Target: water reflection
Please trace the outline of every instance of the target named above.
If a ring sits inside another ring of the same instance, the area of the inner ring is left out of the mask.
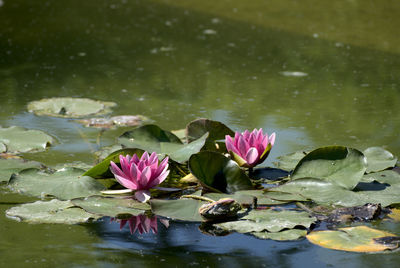
[[[120,231],[124,228],[126,224],[128,224],[130,231],[131,235],[137,232],[140,234],[146,233],[145,234],[152,232],[153,234],[157,234],[158,232],[158,221],[166,228],[170,227],[169,226],[169,221],[165,219],[161,219],[156,216],[151,216],[151,217],[144,214],[142,214],[137,216],[133,216],[128,219],[121,219],[111,218],[111,221],[119,222],[120,224]]]

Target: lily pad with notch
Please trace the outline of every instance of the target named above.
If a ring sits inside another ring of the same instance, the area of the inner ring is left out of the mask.
[[[327,146],[329,147],[324,147],[314,150],[301,159],[299,163],[298,163],[290,177],[293,180],[309,177],[321,179],[350,190],[354,188],[362,178],[367,168],[365,156],[359,151],[355,149],[342,146]]]
[[[29,168],[39,168],[39,169],[44,167],[41,163],[34,161],[29,161],[22,159],[16,159],[10,158],[12,159],[0,159],[0,182],[8,182],[10,179],[12,174],[20,172],[22,170]]]

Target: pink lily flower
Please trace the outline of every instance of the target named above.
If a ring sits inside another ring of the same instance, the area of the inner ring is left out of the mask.
[[[235,137],[233,138],[227,134],[225,137],[225,141],[226,147],[228,151],[232,157],[239,165],[244,167],[251,168],[261,163],[266,159],[274,144],[275,140],[275,133],[272,133],[268,138],[268,134],[263,134],[262,128],[258,129],[260,130],[255,129],[250,133],[247,129],[244,133],[235,132]]]
[[[154,151],[149,157],[147,151],[139,158],[135,153],[132,157],[129,155],[124,156],[120,154],[120,168],[112,161],[110,162],[111,166],[110,169],[118,182],[126,188],[136,191],[135,196],[136,199],[141,202],[147,202],[150,198],[150,189],[163,182],[169,174],[168,165],[168,157],[165,158],[159,163],[157,155]]]

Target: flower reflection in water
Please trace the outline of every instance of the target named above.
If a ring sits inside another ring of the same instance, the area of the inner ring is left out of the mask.
[[[118,219],[112,218],[111,221],[115,221],[120,222],[120,229],[122,230],[123,227],[128,223],[130,229],[130,233],[133,234],[137,231],[139,234],[148,233],[151,231],[155,234],[157,234],[158,230],[158,219],[166,228],[170,227],[169,226],[169,221],[165,219],[159,219],[156,217],[158,216],[149,217],[143,214],[136,216],[132,216],[131,218],[127,219]]]

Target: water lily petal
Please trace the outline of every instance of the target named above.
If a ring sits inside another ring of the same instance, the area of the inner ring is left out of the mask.
[[[248,145],[244,138],[241,135],[239,138],[238,145],[238,149],[240,154],[239,154],[243,159],[246,154],[249,146]]]
[[[148,151],[145,151],[140,159],[140,161],[142,161],[146,163],[148,161],[149,157],[148,153],[146,152]]]
[[[257,149],[253,147],[251,147],[248,151],[246,155],[246,159],[245,157],[246,162],[250,165],[256,164],[256,163],[259,159],[259,154]]]
[[[120,184],[126,188],[134,190],[136,190],[138,186],[137,185],[137,184],[126,178],[115,174],[114,175],[116,179]]]
[[[130,179],[133,183],[138,184],[138,180],[137,177],[138,179],[137,167],[135,163],[132,163],[130,168],[130,172],[129,173]]]
[[[242,135],[245,140],[248,140],[249,138],[250,132],[247,130],[245,130]]]
[[[140,160],[136,154],[135,153],[132,157],[130,162],[133,163],[135,163],[137,165],[138,164]]]
[[[121,168],[123,172],[123,173],[128,174],[129,174],[130,170],[130,164],[126,157],[125,157],[122,155],[120,155],[119,158],[120,158],[120,162]]]
[[[152,176],[154,177],[158,177],[163,171],[167,169],[169,165],[168,166],[168,162],[169,158],[167,157],[163,159],[162,162],[161,162],[156,170],[152,170]]]
[[[149,189],[148,184],[150,182],[151,176],[151,168],[148,166],[146,166],[143,170],[141,174],[138,182],[139,184],[139,188],[142,189]]]
[[[153,177],[151,181],[148,185],[149,188],[152,188],[157,185],[161,183],[166,179],[169,174],[170,171],[169,170],[165,170],[165,171],[158,176],[159,177],[154,177],[154,180]]]
[[[150,197],[150,191],[148,190],[139,190],[135,192],[135,198],[140,202],[146,202],[150,199],[151,195]]]
[[[274,146],[276,136],[275,132],[271,134],[269,138],[269,143],[272,145],[270,146]]]

